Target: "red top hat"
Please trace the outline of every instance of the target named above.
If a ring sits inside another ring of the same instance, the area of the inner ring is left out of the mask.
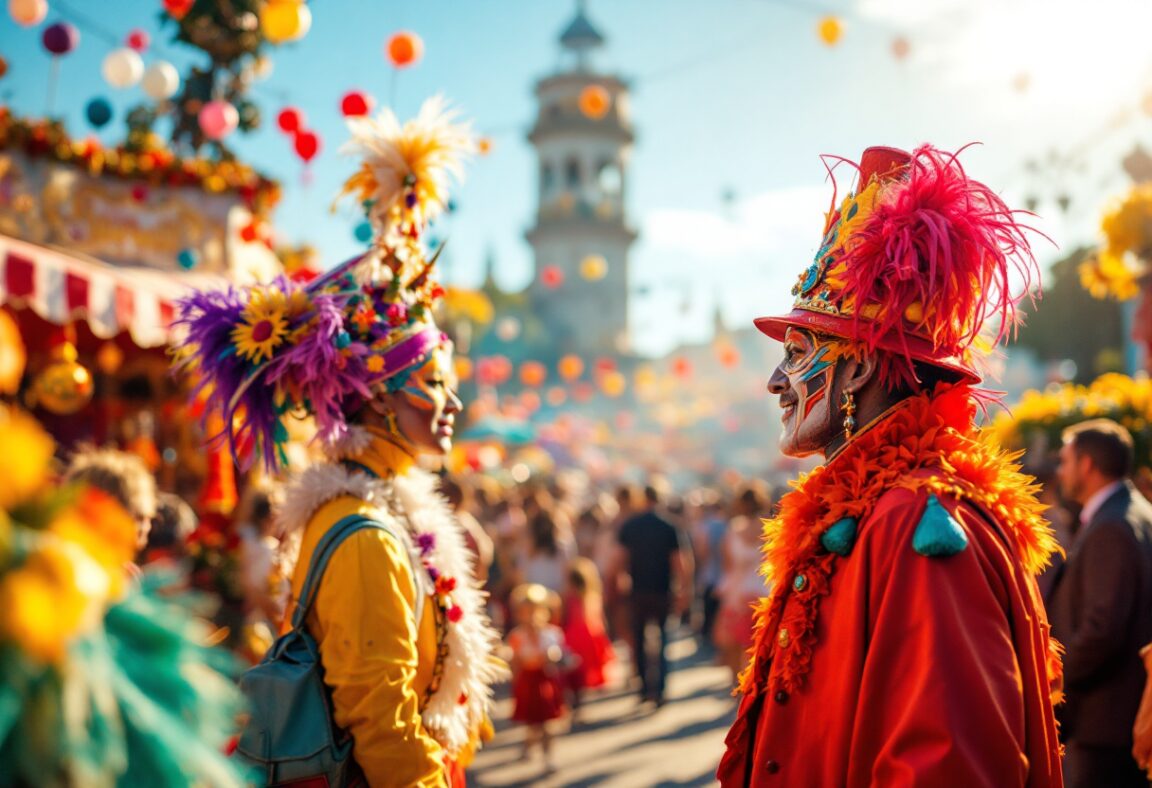
[[[1024,230],[1005,203],[986,186],[967,177],[956,156],[926,145],[911,153],[888,147],[869,147],[861,157],[856,191],[828,214],[821,247],[792,290],[796,299],[789,315],[757,318],[755,324],[763,332],[781,342],[789,325],[841,337],[863,345],[868,352],[886,351],[881,371],[890,384],[916,384],[915,362],[931,363],[975,384],[982,378],[974,366],[976,344],[990,319],[997,333],[985,349],[990,349],[1017,324],[1016,299],[1009,291],[1009,272],[1019,270],[1028,286],[1039,275]]]

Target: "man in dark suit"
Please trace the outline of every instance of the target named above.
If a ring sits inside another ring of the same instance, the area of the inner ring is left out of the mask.
[[[1152,639],[1152,507],[1127,480],[1133,465],[1133,444],[1128,431],[1114,421],[1098,419],[1072,426],[1065,432],[1058,475],[1064,497],[1081,505],[1080,526],[1052,595],[1051,616],[1053,635],[1065,646],[1064,673],[1066,704],[1060,716],[1067,745],[1066,775],[1070,788],[1093,786],[1147,786],[1149,782],[1132,756],[1132,728],[1146,675],[1138,650]]]

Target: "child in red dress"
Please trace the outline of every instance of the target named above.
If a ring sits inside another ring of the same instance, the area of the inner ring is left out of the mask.
[[[604,667],[614,660],[612,645],[606,631],[600,580],[595,564],[587,558],[577,558],[571,563],[564,600],[564,637],[576,663],[568,673],[568,683],[572,692],[574,721],[579,712],[582,689],[602,687],[606,682]]]
[[[511,653],[512,685],[514,704],[512,719],[528,726],[524,747],[525,759],[536,740],[540,742],[546,768],[551,772],[554,768],[551,761],[551,738],[546,723],[563,715],[565,711],[561,664],[565,657],[565,642],[562,630],[549,622],[551,613],[550,592],[539,584],[523,584],[513,591],[511,600],[518,624],[506,638]]]

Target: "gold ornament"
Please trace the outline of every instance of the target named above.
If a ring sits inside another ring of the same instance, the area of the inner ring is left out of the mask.
[[[77,362],[77,351],[73,344],[66,342],[54,353],[59,359],[43,370],[32,385],[31,393],[36,405],[58,415],[67,415],[75,413],[87,405],[93,394],[93,381],[90,372],[83,366]]]
[[[846,440],[851,440],[853,433],[856,428],[856,420],[854,415],[856,411],[856,405],[852,392],[844,392],[841,409],[844,414],[843,427]]]

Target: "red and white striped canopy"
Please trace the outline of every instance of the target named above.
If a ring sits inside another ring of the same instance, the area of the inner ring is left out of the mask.
[[[42,318],[57,325],[84,319],[97,337],[109,339],[127,330],[137,346],[145,348],[165,345],[171,337],[170,325],[175,313],[173,302],[191,288],[220,287],[225,280],[219,276],[189,272],[171,272],[148,268],[109,265],[93,258],[73,255],[65,250],[40,246],[0,234],[0,303],[19,308],[29,308]]]

